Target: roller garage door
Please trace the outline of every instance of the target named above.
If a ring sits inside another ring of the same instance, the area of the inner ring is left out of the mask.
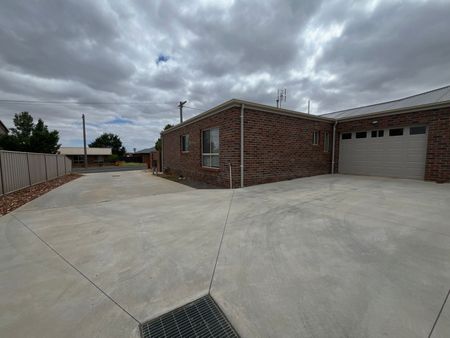
[[[345,174],[353,174],[407,178],[420,179],[424,179],[427,143],[427,128],[424,126],[411,126],[409,127],[404,127],[385,129],[381,129],[348,133],[340,133],[339,159],[339,172]]]

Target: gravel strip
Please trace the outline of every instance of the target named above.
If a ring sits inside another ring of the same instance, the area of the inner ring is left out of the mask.
[[[64,184],[69,182],[82,176],[78,174],[70,174],[54,179],[50,181],[37,184],[31,187],[25,188],[15,192],[0,197],[0,215],[4,215],[14,210],[36,198]]]

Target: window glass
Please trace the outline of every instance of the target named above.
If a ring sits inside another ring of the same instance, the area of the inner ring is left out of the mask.
[[[203,143],[202,147],[203,153],[210,153],[210,130],[205,130],[204,132],[203,130],[202,143]]]
[[[313,134],[312,144],[314,145],[318,145],[319,143],[319,133],[318,131],[314,131]]]
[[[366,138],[367,136],[367,132],[356,132],[355,137],[356,138]]]
[[[210,129],[210,133],[211,149],[211,153],[218,153],[219,151],[219,130],[216,128],[212,129]]]
[[[202,158],[202,162],[203,166],[210,167],[211,167],[211,156],[209,155],[203,155]]]
[[[324,152],[329,152],[330,150],[330,139],[329,132],[324,132]]]
[[[384,135],[384,130],[375,130],[371,131],[371,137],[374,138],[379,137],[383,137]]]
[[[202,165],[206,167],[219,167],[219,153],[220,149],[219,140],[219,128],[211,128],[213,129],[204,130],[202,133]]]
[[[214,167],[219,167],[219,155],[211,155],[211,165],[209,166]]]
[[[181,150],[182,152],[186,152],[189,151],[189,135],[182,135],[181,138]]]
[[[344,140],[353,138],[352,137],[352,133],[343,133],[342,136],[343,141]]]
[[[426,127],[424,126],[418,126],[416,127],[410,127],[410,135],[425,134],[426,132]]]
[[[389,132],[389,136],[399,136],[403,135],[403,128],[397,128],[395,129],[390,129]]]

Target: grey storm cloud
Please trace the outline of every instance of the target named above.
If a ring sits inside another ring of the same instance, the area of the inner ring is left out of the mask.
[[[14,112],[29,111],[37,118],[43,118],[50,127],[60,130],[63,145],[81,145],[80,118],[83,112],[88,118],[88,136],[91,140],[104,131],[118,133],[128,149],[152,146],[164,124],[177,122],[177,101],[187,100],[189,108],[206,109],[233,97],[274,105],[277,88],[288,88],[287,108],[305,111],[308,99],[312,100],[312,112],[316,114],[402,97],[449,84],[450,54],[450,3],[446,1],[397,1],[393,0],[351,1],[337,0],[317,1],[281,0],[251,1],[217,0],[185,1],[53,1],[4,0],[0,12],[0,100],[71,101],[85,104],[43,103],[15,104],[0,102],[0,117],[10,128]],[[186,108],[186,119],[200,111]]]

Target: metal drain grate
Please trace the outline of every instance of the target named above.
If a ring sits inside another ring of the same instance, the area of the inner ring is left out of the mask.
[[[220,309],[214,301],[211,296],[207,295],[181,307],[140,325],[141,338],[165,337],[169,338],[176,337],[184,338],[185,337],[239,337]]]

